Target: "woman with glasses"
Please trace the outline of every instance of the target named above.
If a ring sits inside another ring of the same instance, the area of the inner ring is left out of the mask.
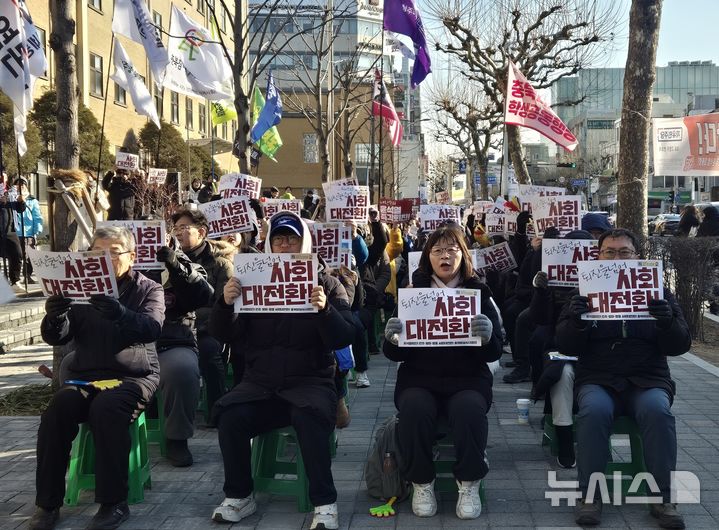
[[[398,337],[403,323],[395,317],[388,320],[385,331],[384,354],[393,361],[401,361],[395,391],[395,403],[399,412],[398,436],[402,476],[413,483],[412,509],[416,516],[431,517],[438,511],[433,488],[435,476],[432,447],[437,438],[439,418],[448,420],[449,433],[454,441],[457,460],[454,469],[459,491],[455,514],[462,519],[475,519],[482,513],[479,492],[480,480],[489,472],[485,452],[488,430],[487,413],[491,404],[493,378],[487,363],[499,359],[503,350],[499,318],[488,287],[482,283],[475,272],[461,226],[454,224],[441,226],[429,236],[411,283],[414,288],[454,288],[475,289],[481,291],[481,313],[471,320],[471,333],[482,338],[482,346],[460,347],[398,347]]]

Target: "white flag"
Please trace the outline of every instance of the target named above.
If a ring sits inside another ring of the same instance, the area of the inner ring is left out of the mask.
[[[160,120],[152,96],[143,81],[141,76],[132,63],[118,39],[116,39],[114,46],[113,60],[115,67],[115,72],[110,76],[116,83],[128,92],[129,92],[137,113],[148,116],[159,129],[161,127]]]
[[[169,62],[163,86],[189,96],[197,96],[211,100],[234,99],[234,95],[225,88],[224,82],[232,77],[232,71],[221,45],[213,41],[208,30],[195,22],[173,5],[170,28],[170,36],[168,44]]]
[[[154,79],[158,86],[162,86],[168,62],[168,52],[162,41],[161,32],[154,25],[147,6],[144,0],[116,0],[114,10],[112,29],[114,33],[124,36],[143,45],[146,52]]]

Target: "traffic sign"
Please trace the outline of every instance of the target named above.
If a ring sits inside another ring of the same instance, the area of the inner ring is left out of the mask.
[[[573,179],[570,181],[572,186],[578,187],[582,187],[587,185],[587,179],[581,178],[577,178],[579,179]]]

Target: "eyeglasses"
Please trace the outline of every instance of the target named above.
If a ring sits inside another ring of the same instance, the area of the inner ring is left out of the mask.
[[[636,251],[626,248],[617,250],[615,249],[605,249],[599,252],[604,257],[612,259],[618,256],[621,258],[626,259],[631,258],[636,256]]]
[[[279,236],[272,236],[271,241],[272,245],[295,245],[300,243],[301,239],[299,236],[295,235],[284,236],[283,234]]]
[[[457,255],[461,250],[457,247],[451,247],[445,248],[435,247],[430,250],[431,255],[436,256],[441,256],[447,253],[450,257]]]
[[[131,252],[133,251],[128,250],[126,251],[121,252],[117,251],[109,251],[109,253],[112,259],[116,259],[120,257],[120,256]]]
[[[188,231],[192,228],[197,228],[196,225],[175,225],[172,230],[172,234],[177,234]]]

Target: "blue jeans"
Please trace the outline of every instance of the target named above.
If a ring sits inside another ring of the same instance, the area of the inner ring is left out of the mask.
[[[661,492],[665,502],[670,502],[671,492],[671,472],[676,469],[677,448],[675,424],[675,419],[671,411],[671,397],[666,390],[659,388],[644,389],[633,386],[619,394],[599,385],[585,384],[580,387],[578,393],[577,438],[578,447],[577,460],[579,486],[584,498],[586,494],[591,474],[595,472],[604,472],[609,459],[609,440],[615,416],[624,415],[630,416],[637,422],[643,443],[645,463],[648,472],[652,474]]]

